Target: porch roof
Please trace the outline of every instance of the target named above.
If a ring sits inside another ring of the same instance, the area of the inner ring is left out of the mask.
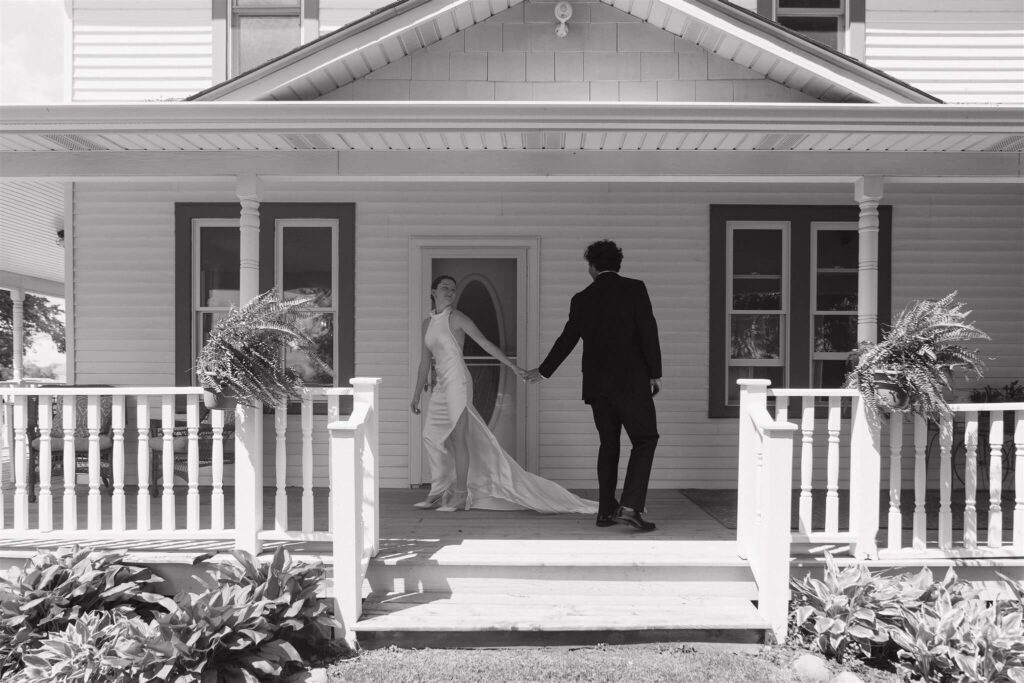
[[[828,105],[817,103],[682,103],[364,102],[179,102],[111,105],[0,106],[0,178],[83,179],[109,177],[210,177],[249,174],[279,177],[411,178],[415,179],[541,177],[587,178],[642,177],[802,177],[833,180],[862,175],[881,175],[891,178],[984,178],[1019,181],[1022,176],[1024,107],[989,107],[969,105]]]

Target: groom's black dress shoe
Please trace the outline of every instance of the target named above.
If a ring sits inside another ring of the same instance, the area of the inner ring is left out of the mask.
[[[607,527],[614,526],[616,523],[611,514],[597,514],[596,525],[598,527]]]
[[[649,532],[655,530],[656,526],[654,523],[644,520],[640,512],[624,507],[620,507],[612,518],[615,523],[624,524],[630,526],[639,531]]]

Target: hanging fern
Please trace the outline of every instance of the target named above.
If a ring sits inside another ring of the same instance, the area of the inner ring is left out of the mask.
[[[984,363],[977,350],[966,347],[964,342],[990,338],[966,319],[970,312],[963,310],[963,303],[954,303],[957,291],[942,298],[917,301],[910,304],[899,315],[878,344],[862,343],[855,353],[856,365],[848,375],[846,385],[860,391],[868,411],[875,417],[896,412],[912,412],[936,421],[950,412],[944,393],[949,387],[954,368],[982,377]],[[905,408],[894,402],[890,393],[878,390],[890,383],[909,398],[909,406]]]
[[[240,403],[254,407],[259,403],[274,405],[297,396],[303,385],[300,374],[283,364],[283,350],[303,351],[318,370],[331,375],[331,370],[318,354],[316,342],[297,325],[301,307],[311,303],[311,297],[283,300],[273,289],[257,296],[241,307],[232,307],[226,316],[215,324],[208,340],[197,357],[195,369],[200,383],[204,389],[233,397]]]

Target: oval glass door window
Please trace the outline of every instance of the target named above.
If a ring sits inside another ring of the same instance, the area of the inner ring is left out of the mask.
[[[471,318],[484,336],[501,348],[507,348],[502,317],[499,311],[499,304],[491,284],[484,275],[474,273],[461,280],[456,296],[455,307]],[[468,335],[465,340],[464,353],[473,380],[474,396],[474,406],[486,424],[492,428],[497,398],[502,392],[503,366],[486,352]]]

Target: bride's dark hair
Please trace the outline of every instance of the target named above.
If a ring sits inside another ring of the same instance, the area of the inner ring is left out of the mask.
[[[450,280],[453,284],[457,285],[455,278],[449,275],[440,275],[433,280],[430,287],[431,312],[435,310],[436,306],[435,300],[432,292],[438,287],[440,283],[446,280]]]

